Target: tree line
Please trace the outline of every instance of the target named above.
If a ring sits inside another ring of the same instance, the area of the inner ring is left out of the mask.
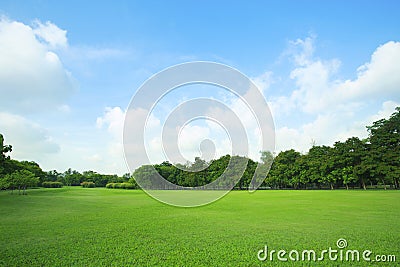
[[[321,146],[313,145],[307,153],[303,154],[293,149],[282,151],[276,155],[267,151],[261,152],[261,166],[271,167],[269,173],[260,188],[285,189],[312,189],[359,188],[376,187],[400,189],[400,106],[395,111],[388,119],[381,119],[366,127],[368,132],[368,138],[364,139],[352,137],[343,142],[336,142],[331,146]],[[136,169],[132,174],[128,173],[121,176],[115,175],[102,174],[92,171],[79,172],[70,168],[61,173],[55,170],[44,172],[38,164],[32,161],[16,161],[6,154],[12,151],[12,145],[5,145],[3,137],[0,133],[0,189],[18,190],[24,194],[27,187],[38,186],[50,187],[73,186],[138,189],[137,180],[147,188],[164,189],[173,189],[178,185],[188,188],[199,187],[214,182],[214,189],[221,189],[234,186],[234,189],[246,189],[252,186],[251,182],[256,169],[259,163],[249,158],[238,156],[225,155],[218,159],[207,162],[197,156],[193,162],[172,165],[169,161],[153,165],[144,165]],[[237,185],[230,184],[228,179],[224,179],[219,183],[215,181],[222,175],[237,177]],[[171,184],[159,183],[158,174]],[[244,173],[242,167],[243,161],[247,163]]]
[[[261,163],[268,167],[273,163],[267,176],[260,188],[285,189],[313,189],[358,188],[367,189],[367,187],[378,188],[388,188],[399,189],[400,169],[400,107],[397,107],[395,112],[387,119],[381,119],[366,127],[368,132],[368,138],[362,140],[357,137],[352,137],[343,142],[336,142],[331,146],[321,146],[313,145],[307,153],[303,154],[293,149],[283,151],[275,155],[267,151],[261,153]],[[230,161],[237,162],[247,159],[247,168],[234,189],[245,189],[252,186],[251,181],[258,163],[252,160],[237,156],[226,155],[218,159],[208,162],[196,157],[194,163],[172,165],[169,161],[154,165],[147,165],[139,167],[133,174],[136,180],[146,183],[145,188],[174,189],[174,186],[158,182],[157,173],[172,184],[188,187],[200,187],[214,181],[223,174]],[[234,172],[241,170],[233,165],[229,167],[230,175],[241,175]],[[230,184],[221,184],[215,183],[215,189],[229,188]]]
[[[109,183],[131,183],[134,188],[138,188],[131,174],[127,173],[121,176],[116,175],[102,174],[92,171],[85,171],[81,173],[70,168],[63,172],[58,172],[57,170],[45,171],[34,161],[20,161],[12,159],[6,154],[12,151],[12,145],[4,145],[4,138],[2,134],[0,134],[0,190],[9,190],[13,191],[17,189],[20,194],[25,194],[28,187],[35,187],[39,186],[51,188],[58,188],[64,186],[104,187]]]

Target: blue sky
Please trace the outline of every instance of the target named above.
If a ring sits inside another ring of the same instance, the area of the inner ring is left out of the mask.
[[[3,100],[0,106],[0,131],[14,148],[13,157],[19,159],[36,160],[45,170],[56,169],[63,172],[68,166],[81,171],[90,169],[101,172],[121,174],[128,171],[123,159],[121,133],[125,111],[134,92],[150,76],[172,65],[195,60],[214,61],[232,66],[253,79],[263,92],[273,113],[276,129],[276,151],[293,148],[306,153],[313,139],[319,145],[331,145],[336,141],[352,136],[366,137],[365,126],[377,119],[389,116],[400,103],[400,80],[396,74],[400,72],[400,20],[398,14],[400,4],[396,1],[129,1],[98,2],[67,1],[60,3],[52,1],[1,1],[0,6],[0,90]],[[189,90],[180,92],[163,102],[171,105],[180,103],[177,99],[195,97]],[[199,124],[191,130],[210,135],[210,130]],[[197,152],[188,147],[185,155],[194,156]],[[228,104],[235,108],[235,100],[224,97]],[[221,98],[221,93],[215,92],[212,97]],[[163,118],[155,116],[154,121],[160,123]],[[190,138],[189,143],[199,141]]]

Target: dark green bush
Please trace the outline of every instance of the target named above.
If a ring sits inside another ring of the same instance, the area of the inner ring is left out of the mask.
[[[42,183],[42,186],[46,188],[59,188],[63,187],[63,183],[60,182],[46,181]]]
[[[87,188],[95,188],[95,183],[91,182],[82,182],[81,185],[82,187]]]

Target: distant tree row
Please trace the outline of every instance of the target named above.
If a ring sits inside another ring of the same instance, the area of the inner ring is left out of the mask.
[[[400,108],[399,106],[389,119],[384,119],[374,122],[371,126],[367,126],[369,138],[362,140],[356,137],[352,137],[343,142],[337,142],[332,146],[319,146],[313,145],[305,155],[292,149],[281,152],[275,156],[268,152],[262,152],[261,161],[268,167],[273,159],[273,164],[261,188],[268,188],[281,189],[288,188],[292,189],[357,188],[378,187],[399,189],[400,169]],[[135,170],[133,177],[142,185],[149,188],[168,189],[175,189],[174,184],[186,187],[200,187],[214,181],[223,174],[227,167],[229,162],[239,162],[243,157],[227,155],[208,163],[197,157],[194,162],[183,165],[179,164],[175,166],[168,162],[155,165],[144,165]],[[235,187],[237,189],[244,189],[252,186],[250,183],[258,163],[246,158],[248,161],[246,170]],[[234,176],[239,174],[241,168],[237,168],[234,163],[229,168],[230,175]],[[224,184],[215,183],[215,189],[222,189],[232,185]],[[162,183],[157,178],[158,173],[172,184]]]
[[[268,175],[262,184],[260,188],[286,189],[314,189],[357,188],[378,187],[400,189],[400,107],[396,107],[396,111],[389,118],[377,121],[367,128],[369,134],[368,138],[361,140],[356,137],[352,137],[343,142],[337,142],[332,146],[321,146],[313,145],[306,154],[302,154],[292,149],[283,151],[276,155],[266,151],[261,153],[261,166],[270,166],[273,161]],[[12,151],[12,145],[5,145],[3,137],[0,133],[0,189],[18,190],[24,194],[26,188],[32,186],[59,187],[63,185],[72,186],[123,188],[127,189],[138,188],[137,182],[146,188],[165,189],[173,189],[178,185],[188,188],[199,187],[212,183],[214,189],[221,189],[235,186],[235,189],[246,189],[253,186],[251,182],[258,163],[249,158],[226,155],[208,162],[196,156],[194,163],[178,164],[174,165],[168,162],[154,165],[144,165],[136,169],[132,175],[128,173],[121,176],[102,174],[92,171],[85,171],[81,173],[70,168],[61,174],[55,170],[44,172],[37,163],[30,161],[19,161],[11,159],[7,154]],[[158,175],[163,176],[168,183],[159,183]],[[232,179],[221,179],[217,180],[221,175]],[[238,181],[235,185],[230,181]]]
[[[55,171],[57,170],[48,171],[45,176],[46,181],[56,182],[60,182],[64,185],[69,186],[79,186],[83,184],[81,183],[88,182],[92,182],[95,187],[105,187],[109,183],[119,183],[128,182],[131,178],[131,174],[127,173],[121,176],[114,174],[113,175],[107,174],[102,174],[92,171],[85,171],[81,173],[75,170],[69,169],[62,173]]]
[[[55,170],[52,170],[47,172],[43,171],[37,163],[32,161],[19,161],[9,158],[11,157],[6,154],[12,151],[12,145],[4,145],[4,138],[2,134],[0,134],[0,190],[7,189],[12,191],[17,190],[22,194],[26,193],[26,188],[39,186],[57,188],[64,186],[62,185],[71,186],[98,187],[104,187],[109,183],[120,183],[129,182],[133,183],[135,188],[139,188],[129,173],[125,174],[121,176],[115,175],[102,174],[92,171],[85,171],[81,173],[70,168],[64,172],[61,173]]]

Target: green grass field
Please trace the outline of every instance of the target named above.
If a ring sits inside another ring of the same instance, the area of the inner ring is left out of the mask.
[[[12,195],[8,192],[0,192],[0,266],[155,266],[269,266],[277,264],[283,266],[316,265],[314,262],[280,262],[275,258],[272,263],[268,260],[262,262],[257,259],[257,252],[266,245],[271,249],[297,250],[312,249],[316,251],[336,247],[336,241],[340,238],[346,238],[349,249],[372,250],[374,254],[396,254],[396,262],[369,264],[376,266],[393,266],[400,263],[400,191],[259,191],[253,194],[243,191],[235,191],[213,204],[195,208],[177,208],[160,203],[140,191],[111,190],[102,188],[88,189],[76,187],[66,187],[61,189],[30,189],[27,196]],[[317,265],[339,266],[348,265],[344,262],[330,261],[326,258]],[[363,266],[367,263],[362,261],[351,264],[357,266]]]

